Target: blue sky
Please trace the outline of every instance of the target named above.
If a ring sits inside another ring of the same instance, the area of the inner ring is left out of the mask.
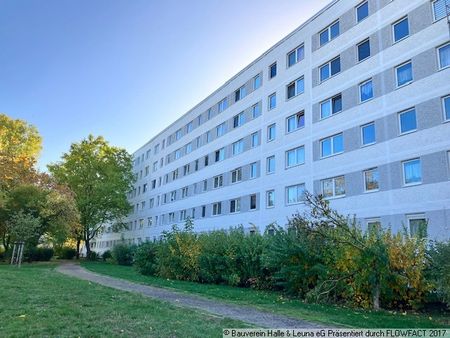
[[[132,152],[207,96],[227,80],[327,4],[329,0],[300,1],[296,0],[159,0],[0,0],[0,111],[14,118],[24,119],[36,126],[44,138],[44,147],[39,163],[43,170],[48,163],[59,160],[62,153],[68,150],[71,143],[78,141],[90,134],[102,135],[113,144]]]

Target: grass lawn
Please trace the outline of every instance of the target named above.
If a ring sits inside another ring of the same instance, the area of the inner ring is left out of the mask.
[[[415,328],[450,327],[450,314],[437,313],[432,315],[428,314],[404,314],[385,311],[374,312],[327,305],[307,304],[300,301],[287,298],[280,293],[233,287],[223,285],[203,284],[182,281],[168,280],[156,277],[144,276],[135,271],[132,267],[128,267],[105,263],[83,261],[82,265],[86,268],[95,272],[144,284],[174,289],[188,293],[196,294],[230,303],[252,306],[256,308],[301,319],[329,324],[350,327],[373,328]]]
[[[149,337],[221,337],[223,327],[248,327],[239,321],[220,318],[191,310],[179,308],[162,302],[145,298],[141,296],[108,288],[95,284],[62,275],[54,270],[55,264],[25,264],[20,269],[0,264],[0,337],[58,336],[63,337],[114,337],[118,336]]]

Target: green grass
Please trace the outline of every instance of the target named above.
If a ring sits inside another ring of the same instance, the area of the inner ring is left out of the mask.
[[[296,300],[287,298],[280,293],[233,287],[224,285],[204,284],[173,280],[168,280],[156,277],[141,275],[131,267],[122,266],[105,263],[84,261],[82,265],[86,268],[95,272],[144,284],[173,289],[186,293],[195,294],[229,303],[251,306],[263,310],[302,319],[336,326],[370,328],[415,328],[450,327],[450,319],[448,314],[438,313],[433,314],[413,313],[404,314],[385,311],[367,311],[329,305],[309,304]]]
[[[73,337],[188,337],[221,337],[223,327],[248,327],[243,323],[173,306],[169,304],[129,293],[116,290],[66,276],[54,271],[55,264],[25,264],[20,269],[0,264],[0,337],[40,337],[44,336]]]

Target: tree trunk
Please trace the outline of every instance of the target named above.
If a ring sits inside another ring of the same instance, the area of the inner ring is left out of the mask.
[[[86,236],[85,240],[86,254],[87,259],[90,259],[91,248],[90,247],[90,241],[89,236]]]
[[[76,258],[78,261],[80,257],[80,252],[81,238],[77,238],[76,251],[77,249]]]
[[[373,295],[373,309],[377,311],[380,309],[380,284],[378,280],[374,288]]]

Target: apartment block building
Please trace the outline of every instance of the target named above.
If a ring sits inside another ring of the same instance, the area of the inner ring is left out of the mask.
[[[427,236],[431,239],[450,239],[450,40],[446,0],[335,0],[241,71],[213,93],[153,138],[134,153],[134,169],[137,179],[129,200],[134,209],[127,219],[128,229],[116,233],[108,226],[92,245],[95,251],[105,251],[119,241],[137,243],[157,239],[174,224],[182,225],[189,218],[193,219],[195,231],[202,232],[242,225],[248,231],[263,231],[267,225],[274,222],[285,226],[288,217],[305,209],[304,190],[329,198],[332,207],[345,214],[355,215],[363,226],[391,227],[395,231],[406,229],[415,235],[423,223],[427,225]]]

